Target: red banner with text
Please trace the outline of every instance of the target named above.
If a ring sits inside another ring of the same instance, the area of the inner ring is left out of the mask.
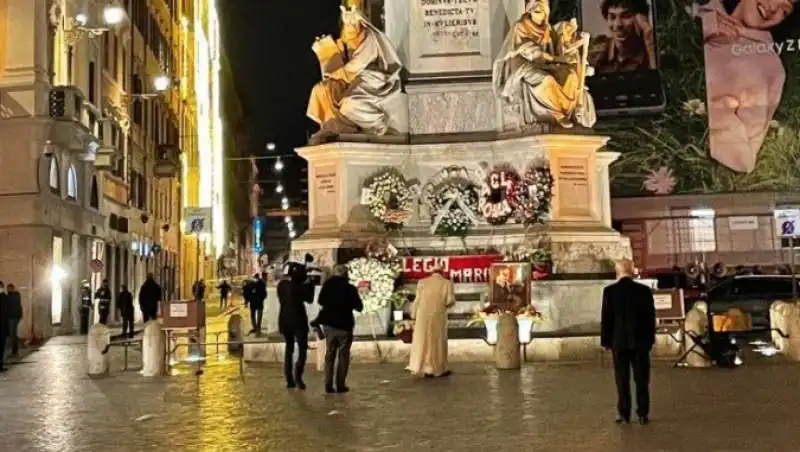
[[[423,279],[431,275],[433,271],[437,266],[442,268],[443,274],[451,279],[455,283],[484,283],[489,281],[490,268],[493,263],[502,261],[502,255],[478,255],[474,256],[450,256],[428,257],[420,256],[403,258],[403,277],[411,282]]]

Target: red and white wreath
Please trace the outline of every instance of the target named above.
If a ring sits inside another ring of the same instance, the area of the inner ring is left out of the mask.
[[[481,195],[479,208],[484,218],[492,225],[500,225],[504,224],[513,217],[519,206],[520,201],[520,197],[521,178],[516,171],[508,167],[503,167],[494,169],[486,174],[481,190]]]

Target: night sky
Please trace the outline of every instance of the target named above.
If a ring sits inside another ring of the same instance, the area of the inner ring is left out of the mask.
[[[289,154],[297,146],[304,144],[313,123],[304,116],[311,87],[319,80],[319,65],[310,47],[316,36],[337,31],[339,20],[338,10],[339,0],[223,0],[218,2],[223,22],[223,43],[234,73],[237,86],[247,117],[251,152],[263,153],[267,142],[274,141],[280,153]]]

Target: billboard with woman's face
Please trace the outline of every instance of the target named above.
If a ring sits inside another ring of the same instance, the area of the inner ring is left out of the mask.
[[[612,191],[615,196],[655,195],[710,192],[793,190],[800,185],[800,11],[792,0],[710,0],[692,1],[654,0],[652,4],[654,39],[652,43],[643,38],[640,54],[633,55],[618,44],[626,39],[647,37],[647,28],[630,19],[632,32],[625,34],[625,15],[610,17],[624,6],[635,7],[637,2],[632,0],[554,1],[554,21],[573,15],[577,6],[599,9],[595,16],[606,19],[609,36],[598,39],[598,49],[605,40],[604,67],[595,77],[604,76],[607,67],[619,72],[629,67],[657,67],[665,95],[663,112],[651,114],[633,109],[613,117],[602,115],[595,128],[601,133],[611,136],[609,150],[622,152],[622,157],[612,167]],[[580,11],[588,27],[600,29],[603,24],[587,11]],[[591,92],[595,98],[617,94],[598,91],[620,89],[604,85]],[[658,53],[658,60],[655,64],[646,57]],[[624,89],[636,91],[629,80]]]

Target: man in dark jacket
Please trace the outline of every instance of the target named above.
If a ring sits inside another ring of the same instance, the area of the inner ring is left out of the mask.
[[[104,279],[102,282],[101,286],[95,293],[95,299],[97,300],[99,319],[100,323],[105,324],[107,323],[108,317],[110,311],[112,295],[109,285],[108,280]]]
[[[157,317],[159,303],[162,301],[162,290],[159,284],[155,282],[153,274],[148,274],[146,281],[143,284],[140,289],[139,296],[139,303],[143,316],[143,320],[145,323],[151,320],[155,320]]]
[[[203,302],[205,297],[206,285],[204,280],[200,279],[193,284],[192,291],[193,296],[195,300],[199,302]]]
[[[117,307],[120,312],[122,320],[122,335],[132,339],[134,335],[134,307],[132,294],[128,291],[127,286],[123,284],[117,300]]]
[[[80,334],[86,335],[88,333],[91,322],[93,306],[91,287],[89,281],[84,280],[81,282],[80,295],[81,299],[80,314]]]
[[[350,360],[350,349],[352,344],[355,322],[353,311],[363,312],[363,304],[356,288],[350,284],[346,276],[346,267],[338,264],[334,269],[334,274],[322,286],[318,300],[321,310],[318,317],[314,323],[322,325],[326,343],[326,350],[324,371],[325,389],[327,393],[345,393],[349,391],[346,381]],[[334,365],[337,360],[335,380],[337,385],[334,388]]]
[[[305,272],[295,265],[290,265],[287,275],[277,284],[277,292],[280,306],[279,317],[279,331],[284,336],[285,342],[284,371],[288,388],[306,389],[303,379],[303,375],[307,356],[309,327],[305,304],[313,304],[313,292],[309,292],[305,283],[306,276]],[[293,362],[295,345],[297,345],[298,356],[293,369]]]
[[[264,302],[267,297],[267,289],[266,284],[257,273],[255,279],[249,289],[249,297],[250,295],[249,305],[251,316],[252,329],[249,334],[255,333],[258,336],[262,335],[261,330]]]
[[[18,335],[19,325],[23,316],[23,311],[20,293],[16,289],[15,284],[8,284],[7,298],[8,312],[7,310],[8,326],[7,335],[11,342],[12,349],[11,354],[12,357],[19,357],[19,339]]]
[[[624,259],[617,263],[616,268],[620,280],[604,289],[602,308],[601,343],[603,348],[612,350],[613,355],[614,371],[618,395],[618,416],[617,423],[629,423],[631,414],[630,374],[632,368],[636,391],[637,414],[641,424],[649,423],[649,413],[650,353],[655,341],[656,314],[652,289],[634,281],[632,277],[634,273],[633,263],[629,260]]]
[[[228,305],[228,300],[231,290],[231,285],[226,281],[228,280],[223,280],[222,283],[217,286],[220,294],[220,309],[226,309]]]

